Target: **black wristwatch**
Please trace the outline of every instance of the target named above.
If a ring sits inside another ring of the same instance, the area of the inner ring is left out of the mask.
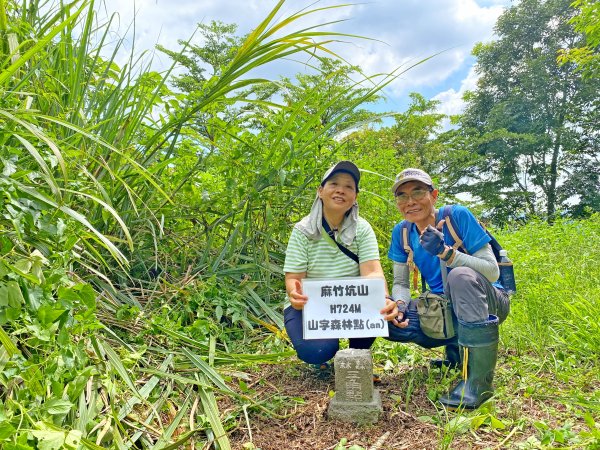
[[[445,256],[440,258],[443,260],[441,261],[447,262],[452,256],[454,252],[454,249],[452,248],[450,248],[447,252]]]
[[[407,304],[405,301],[401,300],[399,300],[395,301],[396,304],[399,312],[404,313],[406,313],[405,312],[407,308]]]

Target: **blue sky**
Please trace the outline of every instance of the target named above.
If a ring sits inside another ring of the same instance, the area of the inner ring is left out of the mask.
[[[475,43],[494,40],[493,28],[498,17],[506,7],[510,6],[512,0],[372,0],[311,15],[304,24],[315,25],[332,21],[342,21],[326,29],[368,37],[375,40],[354,40],[334,46],[335,50],[350,63],[360,66],[365,74],[387,73],[438,53],[442,53],[402,75],[384,91],[387,101],[375,109],[401,112],[406,108],[409,92],[418,92],[430,99],[434,98],[441,101],[440,112],[457,113],[462,109],[461,95],[465,90],[475,88],[476,76],[472,69],[475,61],[470,54]],[[106,11],[119,13],[115,32],[122,37],[135,17],[135,34],[127,34],[128,45],[134,44],[136,53],[146,50],[152,50],[157,43],[174,50],[179,48],[178,39],[188,39],[194,32],[198,23],[209,23],[212,19],[228,23],[236,23],[240,34],[249,32],[264,19],[276,4],[275,0],[107,0],[100,9],[100,17]],[[264,69],[262,74],[276,80],[281,74],[292,78],[295,73],[310,70],[300,62],[282,62]],[[323,0],[315,3],[303,0],[288,0],[277,17],[285,17],[306,7],[313,9],[342,4],[346,2]],[[154,69],[161,70],[169,64],[168,58],[159,54],[153,60]]]

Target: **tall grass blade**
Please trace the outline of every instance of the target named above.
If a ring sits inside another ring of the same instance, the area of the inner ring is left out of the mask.
[[[10,337],[2,327],[0,327],[0,342],[6,351],[9,357],[11,358],[15,355],[19,355],[20,353],[19,349],[14,343]]]
[[[135,405],[147,400],[152,392],[161,380],[158,376],[152,376],[139,391],[139,397],[133,397],[129,398],[125,405],[123,405],[118,414],[117,417],[121,420],[131,413]],[[168,355],[159,367],[158,371],[165,371],[171,363],[173,359],[173,355]]]
[[[61,169],[64,181],[66,183],[68,179],[66,164],[58,147],[52,140],[33,125],[25,121],[20,119],[7,111],[0,109],[0,114],[15,122],[17,124],[28,131],[34,136],[45,143],[51,150],[56,158]],[[60,195],[58,197],[60,200]]]
[[[283,320],[280,314],[279,314],[272,308],[266,304],[254,290],[254,289],[249,286],[245,287],[246,292],[250,295],[256,304],[260,306],[262,310],[276,325],[280,330],[284,328]]]
[[[0,72],[0,87],[7,83],[16,72],[33,57],[41,52],[52,40],[56,36],[76,20],[87,5],[85,1],[80,8],[75,12],[71,14],[61,23],[51,28],[48,34],[37,40],[35,44],[31,47],[14,62]]]
[[[209,380],[222,391],[234,393],[225,383],[221,376],[201,358],[190,351],[186,348],[183,348],[182,351],[197,368],[199,368],[204,375]]]
[[[88,220],[85,216],[64,205],[60,205],[33,188],[22,184],[14,180],[10,181],[21,191],[26,194],[47,205],[59,210],[81,224],[95,235],[98,239],[111,254],[116,261],[122,266],[128,265],[127,259],[122,253],[110,240],[96,229]]]
[[[128,372],[125,368],[121,360],[111,346],[102,340],[98,340],[101,347],[107,357],[109,362],[111,366],[125,383],[136,397],[142,398],[140,393],[131,379]],[[97,340],[96,338],[92,338],[93,340]],[[99,358],[103,355],[98,355]]]
[[[43,158],[34,146],[26,139],[18,134],[14,133],[13,134],[14,137],[21,142],[21,143],[28,151],[40,167],[45,176],[45,179],[47,183],[49,188],[56,198],[60,199],[62,197],[61,194],[60,189],[49,168]]]
[[[154,450],[163,449],[168,442],[170,441],[173,434],[179,426],[184,417],[186,417],[188,411],[190,406],[190,399],[193,392],[192,390],[189,390],[186,398],[181,405],[177,414],[167,428],[165,429],[163,433],[152,448]]]
[[[220,418],[216,399],[213,392],[210,390],[199,388],[198,393],[205,413],[208,419],[220,450],[231,450],[231,445]],[[207,380],[203,380],[203,375],[200,375],[200,380],[205,382]]]

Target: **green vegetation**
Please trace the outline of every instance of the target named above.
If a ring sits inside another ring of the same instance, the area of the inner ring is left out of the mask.
[[[335,159],[352,158],[365,171],[360,197],[361,213],[372,222],[385,255],[391,229],[399,217],[388,196],[389,180],[404,165],[420,165],[431,171],[451,195],[462,176],[475,175],[482,161],[470,144],[473,135],[460,128],[444,132],[434,103],[415,93],[409,111],[395,114],[396,125],[375,129],[368,126],[382,118],[366,108],[399,73],[368,77],[331,54],[314,59],[315,75],[299,75],[294,79],[267,80],[252,78],[252,69],[283,58],[322,50],[341,37],[316,26],[297,30],[296,24],[313,10],[276,20],[283,0],[249,36],[235,37],[235,26],[216,23],[200,27],[201,41],[178,51],[161,49],[188,72],[176,78],[152,71],[151,64],[133,55],[124,68],[114,61],[122,41],[109,45],[110,23],[97,27],[93,1],[57,2],[0,0],[0,446],[5,449],[109,448],[233,448],[229,436],[257,416],[282,421],[304,399],[287,396],[284,385],[276,396],[260,396],[252,386],[252,374],[271,363],[293,374],[296,368],[284,334],[281,313],[284,294],[281,269],[290,226],[310,208],[319,176]],[[489,408],[466,415],[445,416],[430,406],[421,410],[411,405],[411,393],[425,390],[432,401],[451,383],[450,375],[416,370],[398,380],[405,395],[396,405],[435,425],[442,446],[458,445],[481,433],[493,434],[501,446],[531,448],[600,446],[599,352],[600,225],[597,170],[567,148],[560,148],[561,161],[579,161],[589,184],[564,188],[565,198],[576,194],[575,207],[563,209],[573,216],[548,225],[553,210],[522,225],[493,216],[506,226],[497,233],[516,263],[519,292],[514,298],[513,311],[502,332],[503,348],[496,401]],[[387,376],[394,377],[400,366],[425,364],[426,354],[413,348],[378,341],[374,357]],[[570,128],[591,130],[584,150],[597,159],[597,134],[590,119],[579,123],[571,116]],[[472,191],[475,208],[499,207],[512,195],[509,191],[491,199]],[[546,414],[528,416],[524,404],[534,404]],[[572,10],[559,20],[574,18]]]
[[[471,191],[485,200],[497,215],[508,217],[515,214],[540,215],[544,213],[549,221],[553,220],[558,211],[572,211],[581,216],[586,207],[598,208],[598,189],[588,189],[598,185],[595,156],[598,149],[596,94],[600,89],[600,77],[583,77],[575,63],[558,64],[557,55],[565,46],[578,47],[585,38],[569,23],[575,13],[568,0],[523,0],[498,18],[496,29],[499,38],[491,43],[477,45],[473,52],[477,59],[477,71],[481,74],[476,91],[467,97],[467,107],[460,125],[468,133],[474,153],[480,156],[477,173]],[[577,205],[571,205],[569,199],[575,195],[581,197]],[[485,167],[494,167],[493,173],[485,173]],[[503,193],[511,201],[501,201]]]
[[[514,259],[518,291],[512,298],[510,316],[502,326],[499,364],[495,382],[497,390],[495,397],[480,409],[469,413],[447,415],[442,409],[432,413],[430,405],[415,404],[409,396],[419,389],[425,389],[430,400],[437,399],[451,383],[445,373],[414,371],[410,377],[398,377],[407,396],[398,400],[399,407],[439,426],[441,435],[440,448],[469,448],[472,439],[488,440],[493,448],[512,448],[533,449],[562,448],[591,449],[600,447],[600,380],[598,324],[599,303],[600,217],[597,213],[588,220],[576,221],[559,221],[552,226],[541,222],[533,222],[513,231],[495,233]],[[390,343],[378,341],[380,346],[376,353],[379,363],[395,372],[402,361],[413,360],[417,366],[426,365],[428,356],[415,347],[407,351]]]

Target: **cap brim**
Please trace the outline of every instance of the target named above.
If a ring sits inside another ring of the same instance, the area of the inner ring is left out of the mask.
[[[340,161],[327,172],[323,178],[322,184],[326,182],[334,173],[341,171],[349,173],[355,180],[357,188],[360,180],[360,171],[356,165],[349,161]]]
[[[433,187],[433,185],[422,179],[417,177],[408,177],[398,181],[396,181],[393,186],[391,190],[394,195],[395,195],[398,188],[399,187],[404,184],[411,181],[418,181],[423,183],[428,186]]]

